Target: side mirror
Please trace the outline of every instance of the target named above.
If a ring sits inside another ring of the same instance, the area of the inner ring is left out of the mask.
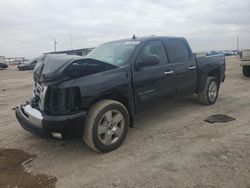
[[[139,68],[143,67],[148,66],[156,65],[160,63],[160,60],[158,56],[154,55],[148,55],[150,56],[146,56],[141,59],[141,60],[136,62],[136,67]]]

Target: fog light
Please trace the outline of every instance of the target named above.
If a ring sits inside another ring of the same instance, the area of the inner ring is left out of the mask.
[[[52,133],[52,137],[60,139],[62,139],[62,134],[60,133],[52,132],[51,135]]]

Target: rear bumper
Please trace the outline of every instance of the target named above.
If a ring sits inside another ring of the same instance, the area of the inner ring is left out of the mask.
[[[250,66],[250,60],[244,60],[246,61],[241,60],[240,63],[241,66]]]
[[[21,105],[15,109],[15,113],[18,121],[23,128],[28,131],[34,134],[37,134],[43,137],[51,137],[53,132],[54,133],[61,133],[62,137],[81,136],[82,132],[85,118],[88,112],[84,111],[75,114],[67,115],[53,116],[49,116],[42,112],[38,110],[31,107],[32,106],[28,104],[24,105]]]

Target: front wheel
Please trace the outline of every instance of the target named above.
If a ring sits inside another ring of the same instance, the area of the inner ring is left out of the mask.
[[[215,103],[217,99],[219,90],[219,85],[217,81],[214,77],[207,77],[206,84],[204,90],[198,93],[198,98],[200,103],[203,104],[207,105],[211,105]]]
[[[129,124],[129,114],[126,108],[123,104],[113,100],[102,100],[93,105],[90,109],[87,117],[85,123],[84,128],[83,139],[86,145],[92,149],[101,152],[109,152],[116,149],[122,144],[125,139],[127,135]]]

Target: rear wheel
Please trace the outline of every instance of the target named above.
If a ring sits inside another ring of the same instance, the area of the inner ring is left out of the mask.
[[[250,66],[243,66],[243,75],[247,77],[250,77]]]
[[[200,103],[203,104],[207,105],[211,105],[215,103],[217,99],[219,90],[219,85],[217,81],[214,77],[207,77],[206,84],[204,90],[198,93],[198,98]]]
[[[129,114],[126,109],[124,105],[116,101],[110,100],[102,100],[93,105],[89,111],[84,127],[83,139],[86,145],[92,149],[101,152],[108,152],[113,150],[117,148],[122,144],[126,137],[129,125]]]

